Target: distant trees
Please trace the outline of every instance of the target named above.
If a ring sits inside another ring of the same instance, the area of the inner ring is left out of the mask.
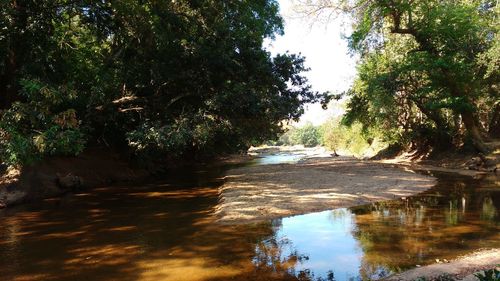
[[[338,152],[345,154],[346,153],[354,155],[358,157],[361,156],[372,156],[377,152],[386,147],[386,144],[379,141],[381,135],[379,132],[369,131],[364,131],[361,123],[350,124],[352,125],[350,126],[343,125],[339,118],[333,118],[326,121],[321,127],[321,138],[323,146],[337,153]]]
[[[321,140],[322,136],[321,131],[319,127],[315,126],[311,123],[307,123],[302,126],[296,127],[289,127],[285,133],[281,135],[279,139],[275,144],[280,145],[302,145],[306,147],[314,147],[322,144]]]
[[[360,121],[366,128],[374,128],[385,133],[386,140],[407,145],[442,147],[469,143],[479,151],[488,151],[485,140],[498,136],[499,86],[500,82],[499,69],[498,30],[500,25],[499,8],[495,1],[479,1],[475,0],[447,1],[392,0],[386,1],[362,0],[353,1],[333,0],[298,0],[303,10],[319,16],[336,12],[348,13],[354,19],[353,31],[349,38],[349,44],[352,51],[360,55],[357,78],[349,91],[345,94],[350,97],[344,121],[347,125]]]
[[[365,156],[374,154],[387,146],[387,144],[380,141],[382,133],[371,130],[367,131],[363,129],[362,124],[358,123],[348,126],[342,125],[340,118],[332,118],[315,127],[312,123],[307,123],[301,126],[296,126],[289,127],[287,131],[275,142],[268,142],[268,144],[281,145],[302,145],[306,147],[324,146],[333,152],[339,152],[345,155]]]
[[[10,164],[30,162],[46,155],[77,154],[90,145],[107,145],[131,151],[145,158],[193,156],[240,150],[281,133],[280,120],[297,119],[303,112],[303,104],[321,99],[319,94],[313,92],[302,74],[306,70],[303,57],[287,53],[272,57],[262,46],[263,40],[283,33],[283,24],[278,12],[278,4],[275,0],[237,1],[180,0],[176,1],[58,1],[10,0],[1,2],[0,20],[0,161]]]
[[[291,137],[294,143],[301,144],[302,144],[306,147],[313,147],[317,146],[321,144],[321,137],[320,128],[315,126],[311,123],[308,123],[303,126],[299,128],[296,129],[293,133]]]

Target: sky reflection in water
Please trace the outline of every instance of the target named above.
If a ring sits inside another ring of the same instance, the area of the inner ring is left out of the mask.
[[[236,280],[253,281],[366,280],[433,262],[437,259],[451,259],[481,248],[500,248],[500,190],[498,177],[487,180],[480,180],[448,174],[437,174],[439,185],[424,194],[406,199],[279,219],[258,224],[231,226],[217,224],[213,212],[219,198],[220,171],[207,169],[193,173],[181,172],[172,174],[165,180],[142,185],[106,187],[67,197],[0,211],[0,280],[58,280],[183,281],[217,281]],[[283,158],[301,158],[296,155],[270,158],[283,164]]]
[[[303,256],[291,271],[297,275],[306,273],[308,271],[318,277],[327,277],[330,272],[334,272],[335,280],[347,280],[357,276],[361,265],[362,251],[352,233],[353,215],[348,209],[340,209],[333,211],[327,211],[301,216],[285,218],[281,221],[281,225],[276,227],[275,239],[278,245],[284,246],[281,253],[282,260],[301,252]],[[256,251],[261,251],[258,247]]]
[[[468,178],[445,174],[438,174],[439,184],[431,190],[421,195],[399,200],[378,203],[346,209],[340,209],[273,220],[273,235],[257,244],[254,262],[257,266],[272,266],[277,272],[284,271],[296,276],[301,280],[364,280],[375,279],[419,265],[429,264],[438,259],[450,259],[481,248],[500,248],[500,218],[499,214],[500,190],[495,180],[482,182],[479,186],[478,181]]]
[[[305,154],[275,154],[273,155],[267,155],[267,156],[254,159],[251,164],[254,165],[261,165],[280,164],[290,164],[298,162],[300,160],[306,156]]]

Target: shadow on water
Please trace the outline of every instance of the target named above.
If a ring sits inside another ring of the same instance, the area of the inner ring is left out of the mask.
[[[259,224],[232,226],[216,224],[213,210],[218,203],[221,167],[211,170],[173,173],[168,180],[137,186],[121,186],[101,188],[60,199],[47,200],[41,204],[24,206],[0,212],[0,275],[2,280],[250,280],[352,280],[376,278],[420,264],[430,263],[436,258],[452,258],[479,248],[500,247],[500,190],[497,182],[486,180],[480,181],[453,175],[439,174],[439,186],[419,196],[347,209],[341,209],[275,220]]]

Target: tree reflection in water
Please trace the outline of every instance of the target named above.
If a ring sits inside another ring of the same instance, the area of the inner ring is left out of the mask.
[[[144,280],[220,281],[224,280],[267,281],[368,280],[439,259],[448,259],[482,248],[500,248],[500,191],[498,183],[443,175],[436,188],[419,196],[347,209],[343,209],[287,218],[255,224],[232,226],[217,224],[212,212],[219,199],[217,178],[209,177],[208,183],[189,174],[184,175],[189,179],[185,186],[183,173],[180,180],[136,186],[117,186],[97,189],[63,199],[49,200],[39,206],[25,206],[18,210],[6,210],[0,217],[0,275],[2,280]]]
[[[439,182],[435,188],[418,196],[346,209],[342,209],[281,219],[273,221],[273,234],[257,244],[254,264],[258,267],[267,267],[277,272],[284,272],[295,276],[299,280],[367,280],[376,279],[420,265],[432,263],[437,259],[451,259],[481,248],[500,247],[500,219],[498,213],[500,202],[500,190],[494,181],[485,180],[481,181],[454,175],[438,174]]]

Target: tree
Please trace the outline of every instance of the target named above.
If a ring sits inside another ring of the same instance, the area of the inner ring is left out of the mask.
[[[0,124],[0,151],[3,161],[20,162],[45,155],[64,154],[77,154],[90,145],[111,145],[147,158],[196,156],[240,150],[281,133],[280,120],[297,119],[303,112],[303,104],[320,99],[320,95],[312,91],[302,73],[306,70],[303,57],[287,53],[272,57],[262,46],[263,40],[283,33],[282,20],[278,13],[278,4],[275,0],[241,1],[183,0],[179,1],[54,1],[13,0],[2,2],[0,36],[0,74],[2,99],[0,107],[3,112]],[[79,148],[71,151],[63,149],[58,144],[51,150],[40,149],[50,143],[55,143],[68,142],[65,146]],[[67,115],[74,119],[72,128],[61,124],[59,116]]]
[[[331,9],[335,11],[349,11],[354,20],[354,30],[349,39],[350,48],[361,55],[360,75],[357,82],[349,92],[352,96],[348,119],[355,117],[366,124],[374,121],[370,112],[380,112],[388,123],[396,119],[389,111],[400,110],[405,113],[412,112],[425,115],[439,130],[452,134],[452,127],[443,117],[449,110],[464,126],[475,147],[482,152],[488,150],[484,143],[487,124],[484,120],[494,120],[489,109],[499,99],[497,74],[485,77],[488,68],[478,58],[488,58],[486,65],[494,64],[495,59],[494,50],[487,56],[488,51],[494,49],[498,23],[498,7],[487,1],[421,1],[398,0],[376,1],[371,0],[345,1],[322,0],[312,1],[298,1],[312,12]],[[372,67],[383,68],[380,74],[370,71]],[[406,122],[396,128],[404,130]],[[397,107],[390,110],[389,103]],[[487,117],[480,120],[481,114]]]
[[[294,144],[301,144],[305,146],[306,147],[313,147],[317,146],[321,144],[321,136],[320,129],[312,124],[312,123],[309,122],[302,126],[303,127],[296,128],[293,132],[291,137]]]

